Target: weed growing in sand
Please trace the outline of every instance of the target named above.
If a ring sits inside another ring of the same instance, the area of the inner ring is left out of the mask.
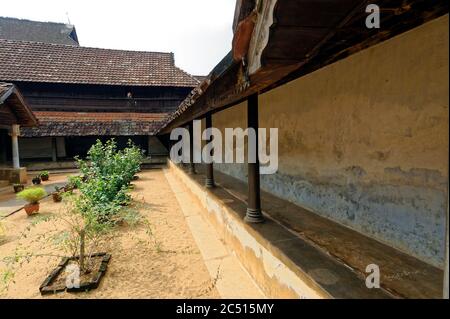
[[[153,230],[150,221],[144,218],[143,218],[140,223],[145,227],[145,231],[146,235],[151,239],[145,243],[151,245],[156,253],[161,254],[177,254],[188,255],[197,254],[200,253],[193,248],[191,247],[186,247],[182,249],[175,250],[171,249],[167,249],[163,247],[163,245],[162,241],[158,239]],[[164,221],[165,224],[168,225],[168,221]]]
[[[145,232],[146,234],[150,239],[150,241],[146,242],[150,245],[153,246],[155,250],[157,253],[161,253],[163,251],[162,246],[162,242],[158,240],[154,233],[152,229],[152,226],[148,219],[144,219],[146,218],[142,219],[142,224],[145,228]]]
[[[9,283],[14,276],[14,272],[10,269],[6,269],[2,274],[1,278],[1,282],[0,291],[4,291],[8,288],[9,284]]]
[[[4,225],[0,222],[0,246],[5,240],[6,234],[6,230]]]

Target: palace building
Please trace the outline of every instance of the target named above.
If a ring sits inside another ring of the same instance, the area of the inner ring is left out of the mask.
[[[34,22],[23,20],[1,18],[0,23],[0,81],[12,83],[19,89],[39,122],[39,126],[20,129],[19,148],[20,160],[26,164],[38,161],[60,161],[68,160],[71,164],[75,155],[84,155],[96,139],[107,139],[114,137],[120,145],[125,145],[129,139],[146,150],[148,155],[160,155],[168,152],[154,135],[163,120],[176,109],[179,104],[198,83],[197,79],[176,66],[174,53],[125,51],[83,47],[79,45],[74,27],[61,24]],[[7,130],[0,130],[3,157],[8,161],[12,161],[11,144]]]

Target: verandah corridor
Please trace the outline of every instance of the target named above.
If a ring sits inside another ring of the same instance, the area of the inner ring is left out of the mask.
[[[261,191],[261,205],[266,221],[261,224],[249,224],[244,222],[247,205],[247,184],[237,179],[214,170],[216,188],[205,188],[206,171],[204,165],[196,165],[196,174],[189,174],[189,167],[176,166],[170,162],[171,169],[187,184],[194,195],[206,206],[213,224],[217,221],[216,228],[226,241],[235,251],[254,278],[259,278],[259,284],[266,291],[272,291],[273,296],[290,297],[289,290],[307,298],[311,297],[308,293],[327,298],[439,298],[442,292],[442,283],[443,271],[380,242],[273,195],[267,192]],[[381,279],[381,289],[367,289],[365,280],[367,276],[366,265],[376,264],[380,267]],[[242,235],[244,231],[260,245],[249,248],[248,237]],[[299,281],[297,287],[292,278],[284,274],[290,271],[296,274]],[[301,285],[300,280],[315,288],[310,291]],[[263,251],[260,255],[255,251],[257,262],[250,249]],[[286,291],[275,290],[283,285],[283,279]],[[268,269],[271,262],[274,269]],[[271,282],[275,278],[277,283]]]

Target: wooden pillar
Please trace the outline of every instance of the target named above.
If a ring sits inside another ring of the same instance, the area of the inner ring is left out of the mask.
[[[151,146],[151,140],[152,136],[150,135],[148,135],[147,138],[147,157],[150,158],[151,156],[151,151],[152,153]]]
[[[56,137],[52,137],[51,139],[52,147],[52,161],[55,162],[57,161],[57,144]]]
[[[264,218],[261,211],[260,196],[260,177],[259,168],[258,145],[258,95],[254,94],[248,98],[247,104],[248,122],[248,129],[254,129],[256,133],[255,149],[251,151],[256,151],[255,158],[255,163],[248,163],[248,204],[246,216],[245,221],[249,223],[260,223],[264,221]]]
[[[20,168],[19,152],[18,137],[20,134],[20,129],[19,125],[14,124],[11,128],[12,151],[13,168],[18,169]]]
[[[57,156],[61,158],[63,158],[67,156],[66,149],[66,137],[57,137],[56,140],[57,152]]]
[[[193,120],[189,125],[189,130],[190,148],[190,157],[189,170],[189,174],[194,174],[196,173],[195,169],[194,156],[194,143],[193,124]]]
[[[207,188],[211,188],[215,187],[214,177],[213,168],[213,164],[212,162],[206,164],[206,174],[205,185]],[[207,129],[212,128],[212,117],[211,113],[207,113],[206,117],[205,118],[205,128]],[[211,138],[206,142],[211,142],[213,138]]]

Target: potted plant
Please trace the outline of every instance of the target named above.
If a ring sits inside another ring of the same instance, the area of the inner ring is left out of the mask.
[[[63,201],[62,200],[61,189],[57,186],[55,186],[55,192],[52,193],[52,196],[53,200],[55,203]]]
[[[48,181],[49,179],[49,172],[47,171],[43,171],[40,175],[41,180],[44,181]]]
[[[28,204],[24,206],[25,212],[26,210],[27,215],[31,215],[34,213],[39,211],[39,200],[40,200],[46,196],[47,194],[44,188],[38,187],[31,187],[33,188],[28,188],[24,190],[17,194],[17,197],[24,200],[28,202]]]
[[[41,177],[38,175],[36,176],[32,179],[32,183],[35,185],[37,185],[41,184]]]
[[[68,178],[68,182],[64,189],[66,192],[70,192],[74,190],[75,189],[79,188],[82,182],[82,178],[78,176],[69,176]]]
[[[18,193],[24,190],[25,187],[24,184],[20,184],[20,183],[18,184],[13,184],[13,188],[15,193]]]

